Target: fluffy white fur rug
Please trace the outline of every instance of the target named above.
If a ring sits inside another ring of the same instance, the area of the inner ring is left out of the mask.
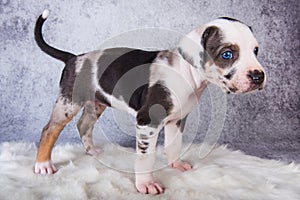
[[[244,154],[238,151],[232,151],[223,146],[217,147],[206,157],[202,159],[199,158],[199,145],[193,145],[184,155],[185,159],[192,163],[195,167],[190,171],[182,173],[173,169],[165,168],[158,170],[153,174],[167,187],[165,193],[157,196],[149,196],[138,194],[134,187],[134,175],[128,172],[132,171],[134,158],[133,149],[125,148],[114,145],[104,145],[102,158],[96,159],[85,154],[81,145],[58,145],[53,152],[53,158],[58,170],[57,174],[44,176],[32,174],[36,149],[35,144],[15,143],[1,143],[0,148],[0,199],[115,199],[164,199],[181,200],[185,199],[210,200],[214,199],[229,200],[247,199],[256,200],[272,199],[300,200],[300,172],[299,165],[289,164],[271,160],[266,160]],[[158,168],[163,167],[164,155],[158,155]]]

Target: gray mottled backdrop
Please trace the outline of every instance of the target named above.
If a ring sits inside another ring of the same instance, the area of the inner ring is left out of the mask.
[[[33,31],[35,20],[46,7],[51,11],[50,16],[45,25],[44,30],[45,38],[50,44],[77,54],[85,52],[99,48],[107,39],[130,30],[151,27],[155,27],[170,30],[183,34],[188,32],[197,26],[221,16],[228,16],[236,18],[252,26],[256,37],[261,45],[259,59],[266,69],[268,77],[266,90],[249,95],[227,96],[227,111],[225,123],[219,142],[227,144],[232,148],[241,150],[256,156],[300,162],[300,127],[299,120],[300,116],[299,85],[300,62],[298,58],[300,54],[299,37],[299,0],[283,1],[262,0],[252,1],[232,0],[228,1],[220,0],[208,1],[200,0],[138,1],[98,0],[80,0],[76,1],[58,0],[0,0],[0,93],[1,97],[0,134],[0,142],[9,141],[15,141],[38,142],[42,128],[47,122],[58,92],[58,85],[63,64],[51,58],[40,51],[33,38]],[[134,120],[122,114],[117,121],[111,109],[108,109],[96,125],[95,132],[102,134],[109,140],[127,146],[134,146],[134,133],[127,134]],[[194,142],[201,142],[206,133],[210,119],[210,94],[206,91],[194,112],[199,112],[201,123],[193,124],[195,115],[191,115],[189,125],[198,127],[198,131],[187,127],[186,132],[194,136],[198,132]],[[74,119],[65,129],[59,139],[59,143],[74,142],[79,142]],[[176,43],[175,39],[161,37],[153,35],[153,47],[168,48]],[[143,38],[136,37],[133,46],[144,47]],[[125,121],[120,126],[123,116]]]

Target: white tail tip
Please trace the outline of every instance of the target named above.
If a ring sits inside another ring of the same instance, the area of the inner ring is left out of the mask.
[[[42,14],[42,18],[45,19],[49,16],[49,10],[45,9]]]

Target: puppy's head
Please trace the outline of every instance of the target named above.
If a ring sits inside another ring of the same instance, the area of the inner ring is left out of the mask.
[[[225,91],[229,93],[246,93],[257,89],[261,89],[264,87],[266,78],[264,69],[257,60],[258,49],[259,50],[258,44],[252,33],[251,28],[237,20],[229,18],[220,18],[193,31],[181,40],[178,49],[182,56],[193,66],[200,70],[205,79],[217,85]]]

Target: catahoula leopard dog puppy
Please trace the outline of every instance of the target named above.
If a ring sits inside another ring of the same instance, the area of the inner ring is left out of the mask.
[[[78,55],[62,51],[48,45],[44,40],[42,34],[42,26],[48,16],[49,12],[45,11],[37,20],[35,30],[35,38],[38,45],[45,53],[64,62],[65,64],[60,83],[60,91],[49,122],[43,129],[35,165],[35,173],[44,174],[53,174],[56,170],[51,160],[51,152],[55,142],[65,125],[78,113],[80,109],[84,108],[82,115],[77,125],[83,144],[88,154],[97,155],[99,151],[94,146],[92,140],[93,125],[107,107],[111,107],[129,112],[136,117],[136,144],[137,158],[135,164],[135,186],[140,193],[159,194],[165,190],[162,185],[153,179],[151,172],[155,161],[155,147],[160,129],[165,125],[165,151],[169,166],[182,171],[190,170],[192,165],[179,159],[180,155],[183,122],[209,83],[217,84],[224,92],[238,94],[247,93],[264,87],[265,81],[265,71],[257,59],[258,49],[258,44],[252,33],[251,28],[239,21],[234,19],[223,17],[199,27],[182,38],[178,46],[171,50],[149,51],[127,48],[115,48],[100,50]]]

